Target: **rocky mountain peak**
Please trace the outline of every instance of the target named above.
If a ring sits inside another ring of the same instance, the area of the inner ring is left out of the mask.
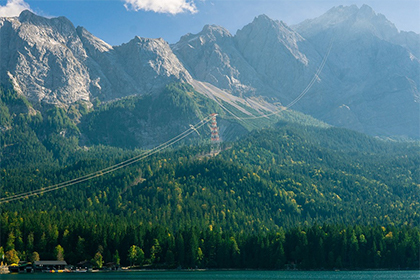
[[[180,41],[172,46],[172,49],[179,50],[182,46],[193,47],[198,47],[210,43],[220,44],[226,40],[231,40],[233,36],[231,34],[228,30],[222,27],[215,25],[205,25],[202,30],[202,31],[197,34],[193,34],[189,33],[181,37]]]
[[[89,100],[89,78],[86,68],[82,62],[87,55],[72,23],[64,17],[48,19],[37,15],[29,11],[23,11],[19,17],[5,19],[11,23],[3,25],[0,29],[1,42],[7,42],[7,46],[2,46],[0,69],[0,83],[6,84],[10,79],[16,91],[25,94],[30,101],[57,104],[66,104],[81,100]]]
[[[171,46],[177,56],[192,74],[194,78],[204,82],[208,82],[217,87],[238,95],[252,95],[256,89],[248,84],[252,83],[254,84],[259,83],[257,75],[255,71],[245,60],[238,50],[232,35],[227,29],[216,25],[205,25],[201,32],[194,34],[188,34],[182,37],[179,42]]]
[[[376,16],[376,14],[373,9],[369,6],[365,4],[363,4],[359,10],[358,9],[357,16],[360,18],[372,18]]]
[[[202,36],[203,35],[210,35],[210,34],[216,37],[232,37],[231,33],[226,29],[223,27],[215,25],[205,25],[202,30],[198,35]]]
[[[306,38],[314,36],[326,30],[341,33],[336,35],[352,36],[352,34],[356,34],[367,33],[372,34],[377,37],[384,40],[388,40],[394,37],[398,34],[398,30],[383,14],[377,14],[369,5],[364,5],[359,8],[355,5],[349,6],[341,6],[333,7],[323,15],[314,19],[309,19],[293,27],[299,33]]]
[[[126,72],[135,82],[139,91],[142,92],[150,92],[163,87],[168,83],[178,81],[187,82],[192,80],[191,76],[174,54],[168,43],[161,38],[156,39],[146,38],[137,36],[127,43],[114,48]]]
[[[297,60],[306,65],[309,61],[304,54],[299,51],[298,43],[304,41],[303,37],[289,27],[285,23],[278,21],[274,21],[265,15],[261,15],[256,17],[253,22],[247,25],[236,33],[235,39],[239,49],[247,60],[256,68],[261,67],[261,61],[266,60],[272,63],[273,59],[278,59],[277,63],[283,63],[287,56],[292,56],[294,60]],[[268,59],[264,56],[271,56],[271,59]],[[281,52],[278,50],[285,50]]]
[[[271,27],[277,27],[280,25],[285,26],[284,22],[276,20],[271,19],[271,18],[264,14],[262,14],[254,18],[253,22],[250,24],[256,25],[260,27],[266,27],[264,28]]]
[[[147,38],[136,36],[127,43],[123,44],[119,48],[130,51],[134,56],[134,53],[155,53],[156,55],[160,55],[162,59],[163,59],[172,54],[172,52],[169,45],[164,39],[160,38],[155,39],[151,38]]]
[[[95,52],[96,51],[103,52],[107,52],[113,49],[112,46],[100,39],[96,37],[86,30],[84,27],[79,26],[75,29],[78,35],[82,41],[86,49],[91,53]]]
[[[245,30],[256,30],[260,31],[264,30],[264,32],[270,36],[274,35],[275,36],[281,38],[290,37],[290,35],[295,36],[298,40],[302,40],[303,38],[282,21],[274,20],[270,18],[267,15],[263,14],[254,18],[253,22],[247,25],[241,30],[238,31],[238,33],[241,33]]]
[[[19,16],[18,19],[21,24],[27,24],[39,27],[47,27],[52,28],[62,33],[70,34],[68,33],[74,33],[75,27],[72,22],[63,16],[58,17],[54,18],[46,18],[35,14],[28,10],[24,10]]]
[[[22,23],[27,22],[34,24],[42,22],[46,22],[49,20],[45,18],[37,15],[28,10],[25,10],[21,12],[22,13],[18,16],[18,20]]]

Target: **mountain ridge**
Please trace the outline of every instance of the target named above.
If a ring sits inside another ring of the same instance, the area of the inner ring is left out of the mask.
[[[226,93],[218,97],[231,95],[244,99],[255,98],[284,106],[296,98],[315,77],[310,93],[305,96],[292,108],[331,124],[349,128],[374,135],[389,137],[398,136],[420,139],[418,114],[419,110],[420,64],[419,57],[420,35],[411,32],[399,32],[385,16],[375,13],[367,4],[359,8],[354,5],[349,7],[339,6],[331,9],[321,16],[290,27],[283,22],[270,19],[265,15],[260,15],[233,35],[225,28],[213,25],[205,25],[200,33],[184,35],[176,44],[170,45],[162,39],[149,39],[137,37],[119,46],[110,46],[81,27],[76,27],[65,17],[47,19],[25,11],[17,18],[2,18],[0,22],[1,49],[0,84],[11,83],[16,91],[26,95],[29,101],[39,107],[44,103],[68,106],[80,100],[89,103],[94,100],[109,101],[127,96],[159,93],[167,84],[178,82],[199,85],[196,89],[201,91],[203,83],[208,83]],[[314,77],[330,42],[333,47],[323,71]],[[13,55],[12,49],[17,49],[17,55]]]

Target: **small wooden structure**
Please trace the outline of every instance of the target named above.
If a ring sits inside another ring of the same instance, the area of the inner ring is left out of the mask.
[[[61,271],[65,269],[65,266],[67,266],[67,262],[65,261],[49,260],[45,260],[47,261],[34,261],[34,263],[33,263],[35,271]]]

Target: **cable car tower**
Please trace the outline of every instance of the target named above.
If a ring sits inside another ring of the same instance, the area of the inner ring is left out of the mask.
[[[210,153],[212,156],[217,155],[220,151],[220,144],[219,129],[217,125],[217,123],[216,116],[219,114],[214,113],[212,114],[211,115],[211,123],[210,127],[211,133],[211,149]]]

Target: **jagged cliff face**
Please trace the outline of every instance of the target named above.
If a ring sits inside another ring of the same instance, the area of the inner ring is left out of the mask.
[[[250,67],[237,50],[235,46],[233,37],[227,30],[222,27],[207,24],[199,34],[188,34],[182,37],[179,42],[171,46],[175,53],[187,67],[194,77],[199,80],[213,84],[219,88],[227,90],[235,94],[240,95],[244,94],[246,95],[253,94],[255,90],[250,78],[258,74]]]
[[[180,41],[172,46],[175,53],[191,72],[196,79],[210,83],[222,89],[227,90],[238,96],[260,95],[274,97],[285,103],[289,98],[287,92],[294,88],[298,89],[308,76],[308,70],[313,68],[305,54],[301,52],[300,48],[310,51],[307,42],[297,33],[288,27],[282,22],[272,20],[265,15],[261,15],[233,36],[227,30],[220,26],[206,25],[199,34],[188,34],[182,37]],[[315,54],[314,61],[319,62],[319,55]]]
[[[10,79],[16,90],[25,95],[33,102],[63,103],[70,103],[79,100],[89,100],[89,89],[90,83],[88,71],[83,62],[87,56],[82,44],[71,22],[64,18],[46,19],[25,11],[17,18],[4,18],[0,20],[1,51],[0,78],[1,83],[6,84]]]
[[[0,22],[1,50],[0,83],[5,84],[11,80],[15,89],[26,96],[32,103],[70,104],[80,100],[89,101],[94,97],[98,97],[103,100],[110,100],[128,95],[150,93],[163,88],[166,84],[176,81],[188,82],[192,79],[189,74],[173,54],[168,44],[161,39],[143,39],[137,37],[128,43],[114,48],[97,38],[81,27],[75,28],[72,23],[63,17],[48,19],[37,16],[28,11],[24,11],[18,18],[2,18]]]
[[[307,43],[302,37],[282,22],[273,20],[264,15],[262,15],[254,19],[254,21],[238,31],[235,37],[235,42],[239,51],[252,67],[260,76],[264,84],[269,86],[276,92],[275,96],[284,104],[289,100],[287,92],[292,89],[299,88],[298,84],[304,83],[305,71],[308,67],[309,61],[306,55],[301,52],[300,46]],[[260,89],[261,93],[265,89]]]
[[[118,57],[127,74],[131,77],[135,84],[138,93],[148,93],[163,88],[163,86],[175,81],[180,81],[191,82],[192,78],[188,72],[173,53],[168,43],[162,39],[149,39],[137,37],[127,43],[115,48]]]
[[[16,18],[0,18],[0,83],[5,84],[11,81],[16,90],[26,96],[33,103],[70,104],[80,100],[90,101],[94,98],[107,101],[135,94],[145,94],[157,92],[170,82],[185,82],[195,85],[197,90],[213,88],[221,96],[220,89],[240,97],[261,97],[266,100],[286,105],[297,97],[309,84],[331,44],[332,48],[324,69],[316,78],[316,82],[311,89],[293,108],[332,124],[349,128],[375,135],[401,135],[419,138],[420,35],[412,32],[400,32],[382,15],[378,15],[369,6],[339,6],[332,9],[322,16],[291,27],[262,15],[233,35],[222,27],[207,24],[199,34],[188,34],[182,37],[178,43],[170,46],[162,39],[149,39],[137,37],[125,44],[113,47],[97,38],[81,27],[76,28],[66,18],[45,19],[26,11]]]
[[[293,108],[316,117],[333,125],[342,126],[375,135],[403,135],[416,138],[420,137],[419,128],[419,106],[420,66],[419,62],[420,36],[412,32],[399,32],[391,22],[365,5],[360,8],[354,5],[347,7],[340,6],[333,8],[319,18],[305,21],[297,26],[289,27],[283,22],[273,20],[264,15],[255,18],[254,21],[233,35],[221,27],[207,25],[198,35],[188,34],[172,47],[196,79],[208,82],[222,89],[230,91],[235,95],[250,94],[272,98],[286,106],[297,97],[309,83],[316,72],[324,56],[332,45],[327,64],[309,93],[297,103]]]
[[[416,44],[420,44],[420,36],[414,33],[400,32],[383,15],[377,14],[368,6],[362,6],[359,10],[356,6],[344,7],[340,6],[332,9],[322,16],[312,20],[308,20],[294,27],[296,31],[307,39],[320,52],[328,48],[328,43],[332,41],[333,45],[324,75],[328,75],[328,80],[320,85],[315,95],[310,94],[297,105],[299,109],[334,125],[343,126],[376,135],[403,135],[419,138],[419,104],[420,66],[419,59],[413,51]]]

